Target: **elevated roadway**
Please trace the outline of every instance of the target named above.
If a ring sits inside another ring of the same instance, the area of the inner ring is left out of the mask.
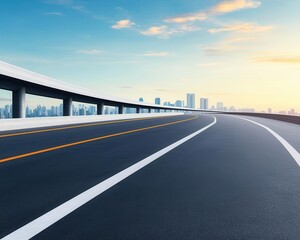
[[[300,145],[300,125],[279,121],[247,116],[201,114],[201,115],[184,115],[125,121],[105,122],[90,124],[2,132],[0,136],[0,238],[7,239],[175,239],[299,239],[300,233],[300,163],[299,159]]]

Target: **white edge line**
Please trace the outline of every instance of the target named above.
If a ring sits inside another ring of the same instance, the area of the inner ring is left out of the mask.
[[[233,117],[239,118],[257,125],[265,129],[271,133],[285,148],[293,158],[295,160],[299,167],[300,167],[300,155],[298,151],[290,144],[287,141],[274,131],[268,127],[264,125],[249,119],[243,117],[235,116]]]
[[[33,237],[53,224],[88,202],[99,195],[128,177],[172,150],[214,125],[217,121],[216,117],[212,116],[215,119],[212,123],[197,131],[170,145],[153,154],[118,173],[96,185],[62,204],[27,224],[4,237],[2,240],[29,239]]]

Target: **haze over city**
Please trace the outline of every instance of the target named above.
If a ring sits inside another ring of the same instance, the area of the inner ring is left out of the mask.
[[[0,25],[1,29],[0,52],[1,60],[61,80],[111,95],[136,100],[143,96],[145,102],[154,102],[155,97],[161,97],[163,101],[185,100],[188,92],[196,93],[196,107],[200,107],[199,102],[200,97],[209,98],[211,105],[221,102],[237,108],[254,108],[258,111],[266,111],[271,108],[275,111],[288,111],[293,108],[300,112],[299,92],[300,88],[300,55],[298,45],[300,41],[299,26],[299,1],[259,0],[198,1],[194,0],[154,1],[88,1],[66,0],[45,0],[23,1],[0,1],[1,20]],[[10,100],[10,94],[1,91],[0,106],[6,105]],[[38,103],[39,99],[28,97],[28,104],[35,107]]]

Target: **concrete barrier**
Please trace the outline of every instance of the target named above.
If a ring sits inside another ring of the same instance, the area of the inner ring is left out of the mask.
[[[35,128],[49,127],[54,126],[65,125],[80,124],[85,123],[100,122],[118,120],[132,119],[145,118],[150,118],[166,116],[170,116],[183,115],[183,113],[147,113],[143,114],[121,114],[105,115],[83,116],[75,116],[53,117],[37,118],[15,119],[1,119],[0,124],[0,132],[3,131],[17,130]]]
[[[280,114],[276,114],[260,113],[252,113],[234,112],[224,112],[224,114],[239,115],[252,116],[257,117],[268,118],[270,119],[283,121],[298,124],[300,124],[300,116],[284,115]]]

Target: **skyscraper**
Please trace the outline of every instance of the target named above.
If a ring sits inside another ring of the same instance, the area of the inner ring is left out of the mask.
[[[160,105],[161,103],[161,99],[157,97],[156,99],[155,97],[155,104]]]
[[[208,108],[208,98],[200,98],[200,109],[202,109],[207,110]]]
[[[195,108],[195,94],[191,93],[188,93],[187,96],[187,108]]]

